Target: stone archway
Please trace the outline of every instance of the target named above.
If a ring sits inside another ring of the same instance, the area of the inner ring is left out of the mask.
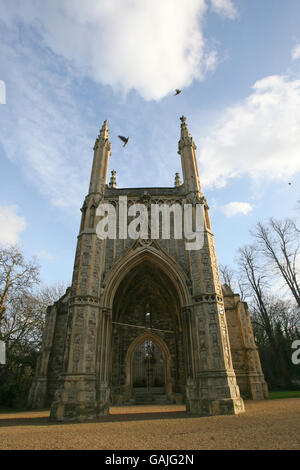
[[[109,272],[104,297],[111,306],[112,335],[110,361],[111,376],[109,381],[110,385],[112,404],[118,404],[127,403],[132,393],[132,376],[130,371],[134,350],[147,338],[151,339],[162,351],[165,367],[165,394],[173,401],[179,397],[184,397],[186,380],[183,330],[181,314],[182,310],[182,303],[187,301],[188,292],[183,274],[176,272],[177,264],[172,261],[168,264],[168,257],[164,254],[151,247],[141,247],[119,262],[119,266],[112,268],[114,276]],[[147,324],[146,314],[150,308],[151,314],[151,324]]]
[[[156,266],[167,275],[169,279],[175,287],[182,308],[192,303],[191,295],[187,286],[189,281],[187,277],[176,261],[169,256],[163,251],[157,248],[154,243],[147,246],[140,245],[131,250],[112,267],[105,279],[105,287],[102,292],[101,307],[111,309],[113,304],[118,287],[127,274],[137,266],[145,261],[147,261]]]
[[[164,361],[164,390],[168,398],[172,400],[173,396],[172,391],[171,368],[171,356],[168,348],[165,342],[158,336],[150,332],[145,332],[137,337],[130,345],[127,352],[126,357],[126,369],[125,392],[127,398],[132,397],[134,383],[133,382],[133,364],[134,356],[136,352],[140,345],[144,344],[145,341],[149,340],[153,342],[159,348],[162,353]]]

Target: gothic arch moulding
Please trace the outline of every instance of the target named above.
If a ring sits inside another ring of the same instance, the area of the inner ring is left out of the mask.
[[[133,250],[131,250],[112,267],[105,280],[105,286],[102,298],[102,306],[108,308],[112,308],[115,294],[120,284],[127,274],[136,266],[145,261],[153,263],[159,267],[169,278],[176,289],[180,301],[181,307],[191,304],[191,297],[187,286],[188,278],[175,260],[162,251],[151,245],[149,246],[141,246]]]

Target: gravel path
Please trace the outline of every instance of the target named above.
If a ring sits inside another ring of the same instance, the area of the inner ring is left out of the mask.
[[[184,407],[173,405],[164,406],[112,407],[110,416],[99,420],[86,423],[74,423],[56,424],[48,422],[49,411],[9,413],[0,413],[0,449],[94,449],[117,450],[122,449],[178,450],[213,449],[300,449],[300,398],[250,402],[246,402],[246,413],[234,416],[198,417],[186,415]]]

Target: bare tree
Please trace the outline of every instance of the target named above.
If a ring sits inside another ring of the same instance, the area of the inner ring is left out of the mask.
[[[270,309],[271,300],[268,294],[269,285],[265,269],[260,263],[258,256],[258,251],[256,245],[249,245],[239,250],[239,258],[238,260],[241,271],[242,278],[244,283],[247,283],[249,288],[248,295],[251,295],[251,302],[252,320],[266,335],[268,341],[273,352],[279,371],[284,383],[288,385],[289,379],[287,369],[282,356],[282,353],[276,341],[274,329],[274,323],[272,313]]]
[[[59,299],[64,294],[65,289],[62,285],[46,286],[39,287],[39,268],[36,260],[29,261],[25,260],[20,248],[14,247],[0,249],[0,306],[1,338],[6,342],[7,364],[0,369],[0,403],[10,406],[25,406],[27,396],[33,377],[39,348],[41,343],[46,311],[47,307]]]
[[[257,259],[257,251],[254,245],[247,245],[239,250],[239,257],[238,261],[241,271],[241,278],[244,284],[248,283],[248,297],[252,297],[252,306],[255,312],[259,313],[259,317],[261,318],[261,324],[265,329],[269,337],[272,335],[272,330],[267,309],[265,303],[265,294],[268,288],[268,284],[265,272],[262,268]]]
[[[299,262],[299,233],[294,221],[287,219],[282,221],[271,218],[267,226],[259,222],[252,233],[258,242],[258,247],[260,252],[270,264],[276,272],[280,274],[289,288],[296,301],[298,306],[300,306],[300,297],[299,272],[297,266]]]
[[[234,290],[234,285],[233,287],[235,272],[230,266],[220,264],[219,267],[219,269],[221,277],[221,282],[229,287],[233,290]]]
[[[17,345],[28,346],[38,349],[40,345],[45,322],[45,316],[47,307],[57,301],[65,292],[65,287],[61,284],[56,284],[52,286],[44,286],[35,291],[15,295],[10,301],[7,307],[5,315],[3,316],[2,329],[2,338],[7,344],[9,350]]]
[[[247,297],[247,286],[240,275],[233,269],[229,266],[220,264],[219,268],[221,279],[222,284],[228,286],[234,293],[237,292],[240,296],[241,301],[245,301]]]
[[[300,320],[299,316],[298,307],[294,305],[290,299],[274,299],[270,307],[270,314],[273,319],[274,324],[280,324],[281,327],[287,340],[291,343],[296,339],[298,339],[298,332],[300,325]]]
[[[1,324],[8,305],[16,297],[20,298],[23,295],[27,295],[33,286],[39,283],[39,267],[36,260],[28,261],[25,260],[23,254],[17,246],[12,246],[8,248],[0,248],[0,337],[1,335]]]

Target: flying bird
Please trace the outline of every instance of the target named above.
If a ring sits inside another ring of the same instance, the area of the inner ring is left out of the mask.
[[[125,147],[129,140],[129,137],[125,138],[124,136],[118,136],[124,143],[123,147]]]
[[[176,96],[181,93],[182,90],[178,89],[176,89],[175,92],[174,96]]]

